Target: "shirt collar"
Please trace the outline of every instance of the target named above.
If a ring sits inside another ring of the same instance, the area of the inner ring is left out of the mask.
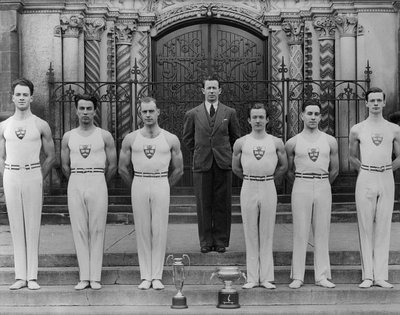
[[[207,101],[205,101],[205,106],[208,112],[210,111],[211,103],[210,103]],[[218,101],[214,103],[213,104],[213,105],[216,111],[218,107]]]

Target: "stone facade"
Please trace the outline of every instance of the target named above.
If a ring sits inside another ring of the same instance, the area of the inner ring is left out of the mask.
[[[22,76],[32,79],[35,85],[33,112],[49,121],[53,129],[61,122],[54,117],[54,111],[49,102],[49,80],[60,82],[86,82],[91,89],[95,90],[98,82],[128,81],[137,78],[141,82],[154,80],[153,40],[183,25],[210,23],[236,25],[268,39],[269,45],[268,63],[270,79],[278,81],[282,74],[280,67],[282,57],[285,61],[287,69],[286,77],[302,80],[364,80],[367,60],[372,69],[371,80],[372,85],[381,87],[386,91],[387,99],[386,115],[399,109],[399,15],[400,1],[384,0],[356,0],[350,1],[328,0],[220,0],[216,1],[188,0],[25,0],[2,0],[0,4],[0,121],[13,113],[9,92],[11,83],[16,78]],[[365,109],[361,106],[356,110],[338,109],[329,98],[322,103],[324,118],[321,127],[326,131],[339,136],[348,134],[351,125],[365,116]],[[136,100],[131,103],[125,103],[117,114],[102,108],[100,117],[118,116],[123,135],[133,129],[129,117]],[[288,120],[287,133],[290,138],[298,129],[298,108],[289,102],[287,110]],[[110,121],[101,120],[102,127],[110,129]],[[53,130],[57,140],[62,136],[59,131]],[[350,122],[342,125],[341,121],[347,121],[348,116]]]
[[[212,14],[217,22],[237,22],[258,32],[283,37],[278,48],[281,56],[287,56],[290,63],[291,75],[298,78],[305,63],[303,53],[305,29],[309,34],[311,43],[314,47],[307,61],[308,65],[312,64],[312,78],[363,79],[366,61],[370,62],[373,72],[372,83],[387,90],[389,112],[397,109],[398,97],[398,3],[391,1],[379,1],[359,0],[350,1],[306,0],[222,0],[218,1],[148,0],[93,0],[87,1],[69,0],[60,2],[55,0],[7,0],[0,3],[1,70],[0,75],[0,110],[3,117],[12,112],[9,95],[9,87],[12,80],[19,76],[33,78],[36,86],[35,101],[36,110],[42,116],[48,116],[47,71],[51,62],[56,81],[112,80],[118,72],[117,79],[132,76],[129,72],[133,60],[137,58],[143,80],[149,79],[151,72],[151,37],[156,35],[179,23],[194,21]],[[110,40],[116,41],[116,52],[110,52]]]

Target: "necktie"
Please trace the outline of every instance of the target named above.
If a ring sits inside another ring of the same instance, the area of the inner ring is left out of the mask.
[[[213,105],[214,104],[211,104],[210,109],[210,117],[213,117],[215,113],[215,109]]]

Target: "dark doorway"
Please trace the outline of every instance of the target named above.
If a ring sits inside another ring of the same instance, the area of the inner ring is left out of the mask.
[[[267,63],[267,39],[256,35],[249,31],[231,25],[207,23],[182,27],[155,39],[153,47],[153,83],[151,94],[155,96],[161,109],[160,126],[182,138],[183,122],[185,112],[201,103],[204,99],[201,92],[202,80],[209,75],[213,75],[219,78],[222,90],[220,101],[229,106],[234,107],[237,111],[243,134],[249,131],[246,108],[249,103],[265,99],[265,86],[256,82],[268,80]],[[192,186],[191,157],[187,149],[183,147],[185,174],[181,182],[181,186]],[[238,181],[234,181],[234,185],[238,186]]]

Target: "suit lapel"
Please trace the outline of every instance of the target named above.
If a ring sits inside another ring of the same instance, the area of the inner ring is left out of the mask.
[[[203,103],[197,107],[198,116],[197,116],[201,125],[203,125],[204,128],[210,130],[211,132],[207,115],[208,115],[207,111],[206,113],[205,104]]]
[[[219,103],[218,106],[218,108],[216,112],[216,116],[214,126],[212,133],[213,134],[215,133],[221,124],[225,116],[226,106],[221,103]]]

